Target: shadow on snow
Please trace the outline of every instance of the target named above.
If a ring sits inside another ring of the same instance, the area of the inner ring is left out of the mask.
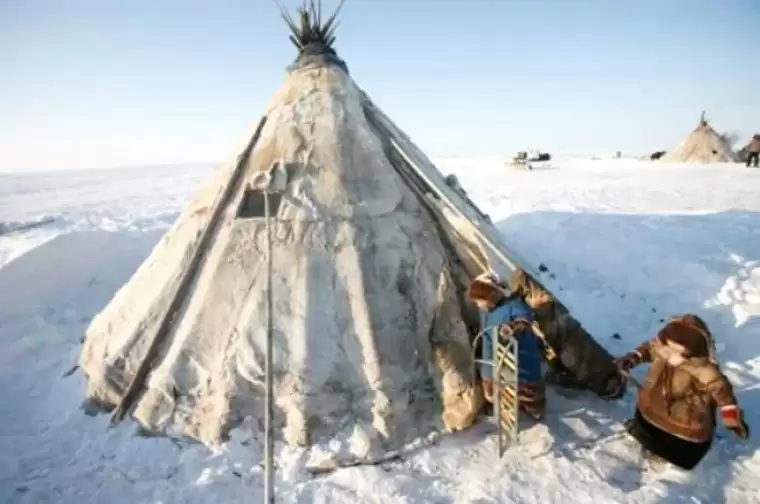
[[[760,212],[733,210],[715,213],[671,215],[561,212],[556,211],[534,212],[514,215],[496,224],[507,243],[537,265],[544,263],[561,283],[571,311],[598,340],[616,355],[629,351],[641,342],[653,336],[669,317],[688,311],[702,316],[714,334],[722,367],[733,383],[750,427],[760,424]],[[721,436],[701,464],[683,482],[664,482],[661,493],[668,502],[690,499],[692,495],[710,503],[725,502],[734,475],[749,470],[745,463],[757,454],[760,443],[755,437],[745,442],[736,441],[729,432],[720,429]],[[643,476],[625,467],[616,467],[612,458],[609,467],[600,467],[600,477],[627,493],[635,489]],[[617,411],[614,404],[597,404],[599,411],[616,417],[618,423],[631,415],[635,406],[633,389],[618,406],[625,406],[625,411]],[[547,421],[550,431],[561,429],[562,420],[550,417]],[[639,377],[647,370],[643,366],[636,370]],[[566,441],[569,433],[563,432],[560,438]],[[609,452],[620,443],[610,443]],[[587,410],[596,407],[593,400]]]

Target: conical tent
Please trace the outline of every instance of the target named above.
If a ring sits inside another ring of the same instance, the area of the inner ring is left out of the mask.
[[[676,149],[667,153],[659,159],[663,162],[688,163],[697,163],[701,164],[737,162],[738,158],[726,140],[711,127],[707,121],[703,112],[698,126]]]
[[[301,27],[292,26],[300,53],[280,90],[272,99],[247,146],[190,204],[132,277],[93,320],[86,333],[80,363],[88,379],[88,401],[114,411],[115,418],[129,413],[150,431],[180,433],[212,444],[245,418],[262,419],[267,301],[267,231],[265,191],[272,217],[272,283],[276,427],[289,444],[304,445],[346,434],[366,438],[369,447],[357,456],[393,449],[430,433],[465,428],[474,422],[482,398],[474,381],[470,343],[479,322],[477,311],[464,300],[467,281],[487,268],[506,276],[522,262],[501,244],[496,230],[454,181],[445,178],[357,86],[332,48],[332,18],[323,24],[317,15],[302,12]],[[541,273],[526,269],[536,279]]]

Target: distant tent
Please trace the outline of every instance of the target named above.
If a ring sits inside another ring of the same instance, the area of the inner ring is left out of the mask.
[[[464,295],[469,279],[488,269],[505,278],[520,267],[537,280],[542,275],[503,244],[497,230],[467,198],[455,179],[444,177],[429,160],[351,79],[346,65],[332,49],[335,14],[324,22],[315,7],[300,10],[300,25],[285,15],[300,53],[241,154],[198,194],[128,282],[118,292],[87,328],[80,363],[87,377],[89,403],[112,411],[115,422],[129,413],[148,431],[179,433],[207,443],[217,442],[247,417],[258,423],[263,419],[268,293],[273,300],[275,417],[278,434],[290,445],[310,445],[322,439],[362,439],[361,453],[350,454],[361,461],[433,433],[464,429],[473,423],[481,405],[480,389],[473,381],[474,366],[470,345],[480,322],[477,312]],[[590,338],[559,300],[541,322],[553,338],[561,340],[564,326],[571,324],[573,337]],[[267,290],[267,213],[272,214],[272,289]],[[623,378],[609,377],[617,391]]]
[[[705,118],[705,114],[703,111],[698,127],[687,137],[679,147],[667,153],[659,159],[664,162],[709,164],[714,163],[730,163],[737,162],[738,158],[727,141],[710,126]]]

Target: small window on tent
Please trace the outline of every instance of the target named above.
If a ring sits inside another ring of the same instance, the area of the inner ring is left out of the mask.
[[[266,216],[265,211],[265,194],[260,190],[247,187],[237,212],[237,217],[242,219],[257,218],[263,218]],[[276,193],[268,195],[269,209],[269,214],[272,218],[277,215],[282,199],[282,194]]]
[[[265,218],[265,197],[264,192],[260,189],[252,187],[249,183],[246,189],[237,211],[236,217],[241,219],[260,218]],[[283,193],[278,192],[268,194],[269,206],[269,215],[273,217],[277,215],[283,199]],[[293,181],[303,167],[303,165],[296,163],[285,163],[284,166],[287,177],[287,184]]]

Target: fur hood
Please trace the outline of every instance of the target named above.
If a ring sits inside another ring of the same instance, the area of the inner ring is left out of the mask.
[[[492,272],[487,272],[481,274],[474,278],[468,287],[466,294],[468,300],[472,302],[479,301],[484,301],[494,306],[505,299],[510,297],[512,293],[508,289],[498,276]]]
[[[704,321],[696,315],[688,314],[674,317],[674,318],[659,331],[657,339],[661,345],[658,349],[659,356],[675,367],[687,359],[704,359],[717,364],[713,337]]]

